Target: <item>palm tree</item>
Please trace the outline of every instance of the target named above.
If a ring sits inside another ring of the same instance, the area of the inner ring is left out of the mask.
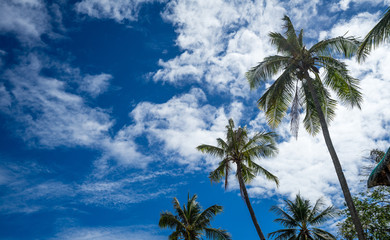
[[[390,6],[383,15],[379,22],[375,25],[373,29],[366,35],[363,41],[359,47],[357,57],[358,55],[358,61],[360,61],[364,60],[367,53],[373,49],[371,48],[375,48],[380,44],[385,41],[389,40],[390,34]]]
[[[268,234],[269,237],[273,237],[277,240],[289,239],[300,240],[337,240],[331,233],[316,227],[320,225],[336,215],[336,212],[333,206],[328,207],[322,210],[321,209],[324,205],[321,199],[317,200],[314,206],[311,206],[310,201],[303,199],[299,193],[296,197],[294,202],[289,200],[284,200],[285,204],[285,210],[277,206],[272,206],[271,210],[281,217],[276,219],[273,221],[282,224],[285,228]]]
[[[196,202],[197,197],[196,193],[192,198],[188,195],[187,205],[183,205],[182,209],[179,202],[175,197],[173,203],[177,216],[167,211],[161,214],[159,222],[159,226],[162,228],[166,228],[175,229],[175,231],[169,236],[168,240],[176,240],[180,239],[187,240],[199,240],[204,234],[208,239],[219,240],[230,240],[231,238],[230,234],[225,230],[213,228],[209,225],[214,216],[223,211],[222,206],[214,205],[210,207],[203,211],[201,207],[197,201]]]
[[[206,145],[204,144],[197,147],[199,151],[221,158],[222,160],[217,168],[209,174],[209,177],[212,182],[220,182],[224,177],[225,181],[225,190],[228,185],[228,177],[232,169],[233,162],[237,166],[236,175],[239,183],[241,195],[244,199],[249,211],[257,232],[261,240],[264,240],[265,238],[261,230],[250,202],[245,184],[252,180],[259,174],[264,175],[269,180],[273,180],[278,186],[278,178],[262,167],[255,162],[254,158],[268,157],[274,155],[277,151],[275,143],[275,133],[265,133],[267,132],[256,133],[253,137],[249,138],[247,132],[246,127],[242,128],[234,129],[234,122],[230,118],[229,123],[226,127],[227,131],[226,140],[222,140],[221,138],[217,138],[218,146]]]
[[[352,57],[357,50],[359,42],[351,37],[339,37],[320,41],[308,49],[303,43],[303,29],[298,36],[289,18],[285,15],[284,20],[285,37],[279,33],[271,32],[269,35],[272,43],[282,55],[269,56],[245,74],[252,90],[264,84],[275,75],[281,72],[281,74],[258,101],[258,107],[265,112],[268,123],[273,128],[277,127],[287,112],[291,103],[291,130],[294,136],[297,137],[300,114],[303,108],[306,114],[303,122],[306,129],[312,135],[317,134],[321,129],[335,168],[347,205],[352,216],[360,240],[365,239],[363,231],[340,163],[329,134],[327,123],[331,121],[335,114],[336,100],[332,99],[328,88],[332,89],[343,104],[360,108],[362,97],[358,85],[358,80],[350,76],[345,64],[332,56],[339,56]],[[319,75],[319,67],[324,70],[323,81]]]

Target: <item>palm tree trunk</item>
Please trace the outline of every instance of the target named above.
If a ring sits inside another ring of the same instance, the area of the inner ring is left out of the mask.
[[[243,196],[246,204],[251,216],[253,222],[255,226],[257,232],[261,240],[265,240],[265,238],[262,232],[258,223],[254,212],[249,199],[245,184],[242,178],[242,171],[240,163],[236,163],[237,165],[237,171],[238,179],[242,196]]]
[[[327,124],[316,93],[313,86],[311,77],[306,72],[305,77],[317,111],[321,126],[323,134],[327,147],[332,159],[336,172],[338,178],[343,192],[346,203],[351,214],[351,217],[355,227],[359,240],[365,240],[363,229],[358,215],[355,207],[353,201],[352,197],[340,163],[336,152],[333,146],[328,129]]]

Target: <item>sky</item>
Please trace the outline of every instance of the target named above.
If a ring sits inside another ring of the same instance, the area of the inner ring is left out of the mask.
[[[240,196],[237,181],[231,176],[229,188],[225,191],[222,183],[211,184],[207,176],[220,160],[200,154],[195,148],[201,144],[216,144],[216,138],[223,138],[229,118],[233,118],[237,126],[247,126],[249,132],[274,131],[279,135],[277,157],[258,160],[260,164],[280,178],[279,188],[260,175],[247,186],[253,207],[263,232],[267,234],[282,227],[272,221],[277,217],[268,210],[273,205],[280,205],[284,199],[293,199],[299,192],[304,198],[314,201],[322,197],[326,203],[343,209],[343,196],[321,133],[311,137],[301,125],[298,139],[290,135],[288,115],[277,129],[270,129],[255,103],[265,89],[250,90],[244,73],[267,56],[277,54],[268,37],[269,31],[282,32],[282,17],[288,14],[297,30],[304,28],[304,41],[307,47],[323,39],[340,36],[364,37],[387,8],[389,1],[369,0],[297,0],[287,1],[271,0],[233,1],[215,0],[78,0],[7,0],[0,3],[0,239],[114,239],[151,240],[167,239],[171,231],[158,228],[160,213],[173,210],[172,199],[176,196],[182,204],[186,202],[188,194],[197,194],[199,203],[205,208],[215,204],[223,205],[224,211],[213,220],[212,226],[228,230],[234,239],[256,239],[257,235],[244,202]],[[353,195],[365,188],[360,171],[367,163],[366,157],[372,148],[387,149],[390,142],[390,99],[389,44],[384,44],[372,52],[363,64],[358,64],[355,59],[345,60],[352,76],[359,79],[364,100],[361,110],[339,105],[329,130]],[[338,218],[330,220],[325,227],[336,235]]]

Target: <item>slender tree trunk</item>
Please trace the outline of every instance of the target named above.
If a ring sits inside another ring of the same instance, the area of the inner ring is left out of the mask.
[[[359,240],[365,240],[365,236],[360,220],[353,202],[353,200],[349,190],[347,182],[343,173],[343,171],[337,155],[332,143],[328,129],[326,121],[317,96],[312,83],[312,79],[309,76],[307,72],[305,77],[317,111],[322,129],[323,134],[327,147],[332,159],[336,172],[338,178],[344,195],[344,197],[351,215]]]
[[[251,216],[253,222],[255,226],[257,232],[261,240],[265,240],[265,238],[262,232],[258,223],[254,212],[249,199],[245,184],[242,178],[242,171],[240,163],[236,163],[237,165],[237,171],[238,179],[240,187],[241,193],[243,196],[246,204]]]

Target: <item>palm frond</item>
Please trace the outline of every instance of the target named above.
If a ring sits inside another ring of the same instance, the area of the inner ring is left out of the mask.
[[[338,56],[343,55],[344,57],[349,58],[353,57],[356,53],[359,46],[360,42],[353,37],[347,37],[341,36],[339,37],[323,40],[319,42],[312,46],[309,50],[309,52],[317,55],[318,56]]]
[[[276,185],[279,186],[279,181],[278,177],[277,177],[261,166],[256,163],[252,161],[248,161],[248,164],[250,168],[254,170],[255,175],[262,175],[266,177],[266,179],[271,181],[275,182]]]
[[[330,206],[328,207],[322,211],[317,215],[310,220],[310,223],[313,225],[318,225],[325,222],[326,221],[336,216],[336,211],[334,207],[332,206]]]
[[[299,51],[293,43],[291,43],[291,40],[284,37],[282,34],[274,32],[270,32],[269,34],[271,45],[275,46],[277,50],[277,52],[287,56],[289,55],[292,56],[296,56]]]
[[[291,102],[294,91],[295,91],[293,77],[292,79],[291,74],[295,67],[291,66],[285,70],[279,77],[266,91],[263,95],[258,101],[258,106],[260,109],[265,111],[265,115],[268,123],[270,127],[275,128],[279,125],[286,113]]]
[[[325,84],[330,87],[335,91],[342,104],[351,106],[352,107],[356,106],[360,109],[363,98],[358,85],[360,80],[354,78],[349,75],[347,69],[338,68],[327,66],[326,69],[326,73],[324,77]]]
[[[254,89],[258,87],[262,84],[270,79],[282,69],[286,67],[289,63],[290,57],[275,55],[276,56],[271,56],[267,57],[261,62],[256,66],[252,68],[246,73],[246,77],[249,83],[251,89]]]
[[[194,221],[198,226],[205,227],[208,225],[217,214],[222,212],[223,211],[223,207],[218,205],[212,205],[202,212],[203,213],[198,214],[196,220]]]
[[[210,172],[209,177],[211,182],[217,182],[217,183],[221,181],[223,177],[229,173],[230,168],[231,168],[228,160],[226,159],[219,163],[219,165],[214,171]],[[226,189],[228,184],[225,180],[225,187]]]
[[[203,152],[201,153],[206,153],[216,157],[223,157],[224,155],[224,149],[222,149],[222,148],[210,145],[203,144],[196,147],[197,150]]]
[[[229,233],[225,230],[213,228],[205,228],[206,237],[210,239],[217,240],[231,240],[231,237]]]
[[[178,217],[180,221],[185,223],[188,224],[189,224],[189,222],[186,216],[186,213],[185,209],[182,209],[179,202],[177,198],[174,198],[173,201],[173,205]]]
[[[169,234],[168,240],[177,240],[180,239],[178,238],[182,236],[184,237],[182,233],[178,231],[174,231],[170,236]]]
[[[270,211],[274,212],[276,214],[281,217],[274,220],[274,222],[277,222],[281,224],[286,227],[290,228],[294,228],[299,226],[299,224],[295,218],[281,208],[277,206],[272,206],[270,209]]]
[[[171,213],[167,211],[167,212],[162,213],[160,214],[159,227],[164,228],[170,228],[172,229],[177,227],[181,228],[179,227],[185,228],[183,224]]]
[[[307,81],[302,81],[301,96],[304,100],[304,106],[306,114],[304,120],[303,120],[305,128],[312,136],[316,135],[321,129],[319,118],[314,102],[313,98],[306,82]],[[322,110],[326,121],[328,123],[334,119],[337,102],[331,98],[328,90],[323,86],[322,82],[317,73],[315,73],[316,79],[311,81],[316,91],[317,97],[321,105]]]
[[[290,19],[286,14],[282,19],[284,22],[283,28],[285,29],[285,35],[287,36],[287,40],[290,45],[293,46],[293,56],[297,56],[299,54],[301,46],[297,37],[296,32],[292,23]]]
[[[316,239],[323,240],[336,240],[336,237],[330,233],[324,230],[317,228],[312,228],[312,230],[313,234],[318,238]]]
[[[242,178],[245,184],[246,183],[250,183],[256,176],[253,169],[246,166],[246,165],[242,163],[238,163],[236,164],[241,164],[241,172]],[[237,173],[237,179],[238,177],[238,171]]]
[[[272,232],[268,234],[268,237],[271,238],[276,237],[273,239],[278,240],[295,239],[296,233],[297,230],[292,228],[290,229],[283,229]]]
[[[386,11],[386,12],[382,17],[381,19],[374,27],[365,37],[363,41],[359,47],[357,53],[358,60],[359,62],[364,61],[364,60],[369,52],[374,48],[375,48],[380,44],[385,41],[388,40],[390,33],[390,6]]]

